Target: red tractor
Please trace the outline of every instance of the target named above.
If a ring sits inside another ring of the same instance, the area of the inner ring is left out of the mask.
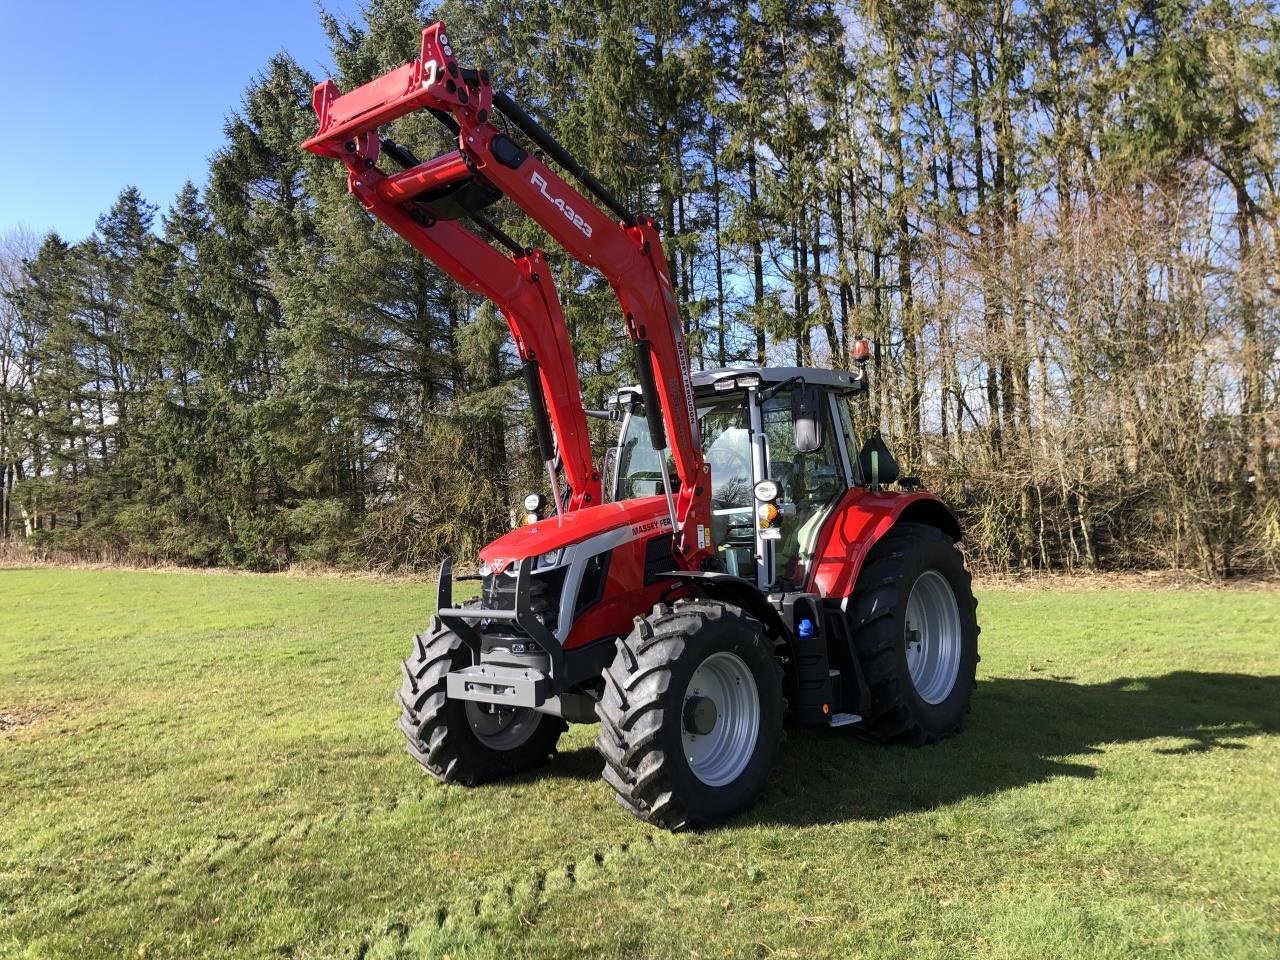
[[[692,373],[659,234],[652,219],[633,214],[509,97],[492,89],[487,71],[459,68],[442,23],[424,29],[420,57],[344,95],[328,80],[313,95],[320,128],[304,148],[346,164],[350,189],[370,211],[463,285],[493,300],[508,321],[525,371],[538,448],[546,465],[552,503],[535,493],[526,500],[527,522],[482,549],[478,573],[454,577],[449,560],[441,566],[437,615],[404,664],[401,725],[411,755],[443,782],[473,784],[532,768],[551,757],[568,722],[597,722],[604,777],[626,809],[645,821],[674,829],[720,822],[754,803],[778,758],[785,712],[799,723],[852,728],[876,740],[926,744],[957,731],[970,700],[978,657],[975,601],[957,544],[962,532],[951,510],[900,471],[882,440],[856,445],[850,406],[866,389],[864,340],[855,345],[853,371],[742,366]],[[584,410],[575,360],[544,254],[515,244],[483,211],[505,195],[581,263],[601,271],[615,291],[632,345],[639,384],[618,391],[609,411]],[[423,162],[378,129],[417,109],[430,111],[457,136],[457,150]],[[587,414],[621,422],[619,439],[598,469],[591,459]],[[479,580],[479,600],[454,605],[453,579]],[[584,186],[594,203],[549,166],[544,157]]]

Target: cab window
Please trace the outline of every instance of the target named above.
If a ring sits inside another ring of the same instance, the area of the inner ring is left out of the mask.
[[[818,533],[831,507],[847,488],[839,449],[842,438],[833,425],[829,403],[823,403],[823,442],[818,450],[802,454],[797,451],[795,445],[790,391],[782,391],[766,400],[763,410],[763,422],[769,452],[769,477],[780,484],[782,504],[794,506],[794,514],[783,516],[783,537],[775,545],[775,572],[777,577],[800,584],[807,575]]]
[[[615,501],[654,495],[662,493],[662,477],[658,455],[651,445],[644,408],[639,404],[634,404],[619,444],[616,470],[617,480]]]
[[[697,412],[704,456],[711,469],[713,508],[751,509],[752,504],[751,451],[744,396],[740,392],[698,403]],[[645,411],[638,403],[633,408],[620,442],[617,463],[616,500],[660,494],[662,490],[661,465],[650,441]],[[672,457],[668,451],[667,464],[673,485],[677,484]]]

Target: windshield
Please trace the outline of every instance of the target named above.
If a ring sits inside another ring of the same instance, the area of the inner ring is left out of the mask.
[[[658,456],[651,444],[644,409],[636,403],[632,408],[618,447],[617,470],[617,482],[615,486],[614,499],[621,500],[658,494],[663,491]],[[668,471],[672,469],[671,457],[668,453]]]
[[[830,406],[825,401],[822,410],[824,440],[818,450],[800,453],[795,446],[791,391],[785,389],[765,399],[759,410],[768,454],[768,476],[779,484],[784,512],[780,539],[774,541],[772,576],[797,584],[805,582],[820,530],[834,504],[848,487],[840,451],[852,433],[843,414],[838,434]],[[704,456],[711,472],[711,527],[718,554],[727,572],[755,579],[757,557],[752,448],[745,394],[739,392],[698,398],[697,407]],[[660,495],[663,489],[659,458],[651,446],[644,409],[636,403],[628,419],[618,448],[616,482],[612,485],[615,499]],[[674,488],[679,488],[669,453],[668,466]]]
[[[750,440],[743,394],[730,394],[698,403],[697,411],[704,455],[711,469],[713,508],[750,507],[752,486]],[[638,403],[633,408],[619,446],[615,500],[655,495],[662,493],[661,465],[650,441],[645,411]],[[671,456],[668,451],[668,467],[674,490],[678,488]]]

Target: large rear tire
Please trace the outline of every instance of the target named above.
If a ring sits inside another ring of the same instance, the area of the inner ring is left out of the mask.
[[[596,709],[600,722],[596,747],[605,760],[603,777],[614,790],[621,805],[639,819],[672,830],[717,824],[753,805],[778,759],[783,717],[782,672],[760,623],[735,606],[697,598],[658,606],[618,643],[616,658],[605,673],[605,692]]]
[[[871,549],[858,581],[849,612],[855,646],[871,693],[871,705],[863,720],[862,730],[875,740],[923,745],[956,733],[970,704],[976,674],[978,629],[970,576],[952,539],[934,527],[902,523]]]
[[[403,663],[403,678],[398,698],[402,708],[399,726],[407,741],[407,750],[430,775],[443,782],[471,785],[512,775],[539,765],[553,756],[558,739],[567,727],[564,720],[529,709],[505,708],[447,698],[445,678],[450,671],[470,666],[471,654],[461,639],[435,618],[429,631],[415,636],[413,655]]]

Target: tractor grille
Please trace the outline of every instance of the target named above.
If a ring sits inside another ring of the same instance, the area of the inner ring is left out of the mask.
[[[563,567],[532,575],[530,590],[530,604],[533,612],[549,630],[557,629],[561,595],[567,568]],[[488,574],[483,577],[481,591],[482,607],[497,610],[510,610],[515,608],[516,574],[509,570],[501,574]]]

